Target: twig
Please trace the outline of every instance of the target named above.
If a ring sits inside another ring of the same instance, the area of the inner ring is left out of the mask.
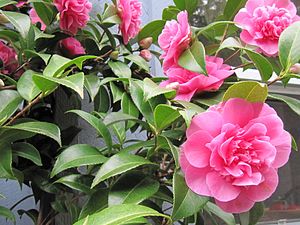
[[[269,86],[277,82],[278,81],[282,80],[283,77],[279,77],[281,76],[278,77],[272,81],[270,81],[267,85]]]
[[[255,64],[252,62],[248,63],[246,63],[238,66],[233,69],[237,69],[241,68],[251,65]]]
[[[229,25],[227,24],[225,29],[220,43],[222,44],[224,41],[228,33]],[[215,54],[215,56],[217,56],[219,52],[218,50]]]
[[[42,98],[42,95],[39,96],[31,102],[17,114],[8,122],[6,123],[8,124],[4,124],[7,126],[10,125],[14,122],[20,117],[24,115],[25,113],[31,109],[31,107],[38,103]]]
[[[237,51],[231,55],[226,59],[225,58],[224,63],[226,63],[227,62],[241,52],[240,51],[239,49],[238,51]]]

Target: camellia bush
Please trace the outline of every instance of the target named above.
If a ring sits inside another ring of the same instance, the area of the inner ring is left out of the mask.
[[[300,78],[300,24],[295,5],[289,0],[228,0],[224,10],[216,21],[204,27],[193,27],[189,23],[198,4],[197,0],[174,0],[174,4],[163,10],[162,19],[141,24],[142,4],[137,0],[115,0],[105,4],[100,1],[96,6],[87,0],[36,0],[22,1],[0,0],[0,178],[14,180],[33,189],[33,194],[22,199],[10,208],[0,207],[0,215],[14,222],[16,217],[11,211],[23,201],[33,196],[37,204],[28,210],[17,210],[19,216],[29,216],[36,225],[50,225],[61,215],[69,218],[73,225],[168,224],[233,224],[251,225],[256,224],[264,212],[263,202],[273,194],[278,185],[278,170],[288,162],[292,148],[297,149],[295,142],[274,109],[264,102],[268,99],[275,99],[284,102],[300,115],[299,101],[290,97],[268,93],[268,87],[278,81],[287,87],[291,78]],[[88,143],[71,143],[81,129],[75,124],[63,130],[61,124],[56,124],[58,101],[62,94],[67,95],[63,114],[85,120],[98,133],[99,145],[93,147]],[[258,70],[262,81],[255,81],[250,75],[248,80],[240,81],[235,73],[249,68]],[[79,104],[84,98],[93,102],[93,111],[82,111]],[[161,63],[161,74],[156,74],[150,68],[150,60]],[[91,9],[99,14],[91,16]]]

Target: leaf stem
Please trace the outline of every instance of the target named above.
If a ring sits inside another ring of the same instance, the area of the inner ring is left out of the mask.
[[[238,54],[239,54],[241,50],[240,49],[238,50],[231,55],[227,58],[224,60],[224,64],[225,63],[227,62]]]

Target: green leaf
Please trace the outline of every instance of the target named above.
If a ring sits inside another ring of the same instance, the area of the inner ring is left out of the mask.
[[[2,216],[10,220],[15,223],[16,219],[15,221],[15,217],[13,213],[8,209],[2,206],[0,206],[0,216]]]
[[[162,136],[160,137],[164,138],[167,143],[172,154],[173,158],[175,162],[175,165],[177,169],[180,167],[179,160],[179,148],[174,145],[173,144],[167,137]]]
[[[227,101],[232,98],[241,98],[246,100],[249,102],[263,102],[267,99],[268,93],[268,89],[267,85],[263,84],[253,81],[241,81],[243,82],[238,82],[228,88],[223,97],[223,101]]]
[[[199,36],[203,34],[205,35],[208,32],[212,30],[214,30],[219,27],[223,27],[225,26],[224,30],[225,28],[226,30],[226,26],[232,25],[236,24],[234,22],[230,21],[218,21],[211,23],[204,27],[199,28],[195,31],[197,31],[197,36]]]
[[[84,85],[88,92],[92,101],[94,101],[94,100],[100,89],[100,80],[98,76],[97,78],[97,75],[92,74],[90,75],[85,75],[84,78]]]
[[[162,16],[163,20],[172,20],[172,19],[176,20],[177,18],[178,13],[180,13],[180,9],[176,8],[178,7],[172,6],[168,6],[168,8],[165,8],[163,11],[163,12]]]
[[[172,89],[165,88],[161,87],[155,83],[150,79],[149,78],[145,78],[144,81],[144,85],[145,101],[147,101],[152,98],[157,96],[160,95],[164,94],[166,98],[170,99],[175,97],[176,95],[176,90]]]
[[[18,3],[16,1],[6,0],[1,0],[0,4],[0,8],[1,8],[8,5],[14,4]]]
[[[83,94],[84,80],[84,73],[81,72],[64,78],[59,78],[51,77],[35,74],[33,76],[33,80],[38,88],[43,91],[46,95],[53,92],[58,86],[58,85],[62,85],[71,89],[78,93],[79,95],[82,99],[84,98]]]
[[[109,110],[111,106],[110,105],[110,96],[106,87],[107,86],[100,86],[100,87],[99,91],[94,100],[94,110],[97,112],[101,112],[105,113]]]
[[[114,112],[107,114],[108,115],[104,118],[103,122],[106,126],[110,126],[115,124],[118,123],[126,121],[134,121],[142,125],[147,129],[149,129],[149,125],[145,122],[133,116],[126,114],[125,114],[121,112]]]
[[[142,29],[139,33],[138,36],[138,40],[140,41],[144,39],[145,38],[152,37],[153,39],[153,43],[157,43],[159,35],[161,34],[166,22],[167,21],[161,20],[155,20],[149,23],[145,26]]]
[[[117,154],[113,156],[102,165],[97,173],[92,185],[92,189],[94,187],[101,182],[109,178],[126,172],[140,166],[145,165],[149,165],[154,164],[144,158],[139,156],[121,152],[121,153]]]
[[[32,50],[24,50],[24,51],[26,58],[29,58],[38,57],[44,61],[45,65],[47,65],[49,60],[51,57],[51,55],[50,54],[40,53],[36,52]]]
[[[159,182],[148,177],[144,177],[146,175],[138,172],[131,173],[125,174],[118,179],[111,189],[109,195],[108,200],[109,206],[123,204],[138,204],[155,194],[159,188]]]
[[[95,213],[99,212],[108,206],[108,196],[109,190],[107,189],[99,189],[90,196],[87,201],[82,208],[81,213],[80,211],[79,219],[82,219],[86,217]]]
[[[51,24],[55,18],[55,17],[57,13],[56,9],[54,5],[41,2],[34,2],[33,5],[37,14],[39,17],[47,26]]]
[[[281,64],[282,65],[284,69],[289,70],[289,68],[300,60],[300,48],[299,44],[300,40],[300,22],[295,22],[286,29],[284,30],[280,36],[279,43],[279,57]]]
[[[59,183],[65,185],[70,188],[88,194],[92,193],[92,191],[90,188],[90,186],[92,181],[92,177],[90,176],[86,176],[78,174],[73,174],[63,177],[60,178],[53,183]],[[97,157],[99,156],[94,156]]]
[[[0,178],[14,179],[14,175],[12,171],[12,152],[11,148],[10,143],[5,142],[2,140],[1,139],[0,146],[0,156],[1,154],[0,161]]]
[[[31,70],[28,70],[24,72],[20,78],[17,84],[17,89],[19,93],[23,98],[29,102],[30,102],[38,96],[41,92],[41,91],[35,84],[33,80],[33,75],[37,72],[35,72]]]
[[[0,125],[4,124],[12,115],[16,112],[23,100],[22,98],[17,91],[11,90],[2,90],[4,91],[0,91]]]
[[[195,41],[190,48],[184,51],[180,57],[178,62],[180,66],[190,71],[195,72],[201,74],[207,75],[205,57],[205,49],[202,43],[198,41]]]
[[[287,104],[293,111],[299,115],[300,115],[300,101],[297,99],[287,96],[276,94],[268,94],[269,98],[278,100],[283,102]]]
[[[20,38],[20,34],[17,32],[13,30],[4,30],[3,28],[3,31],[0,27],[0,38],[8,41],[9,42],[13,43],[13,44],[18,42]]]
[[[31,21],[29,17],[25,14],[15,12],[5,11],[0,10],[0,13],[4,15],[16,29],[21,35],[24,38],[26,38],[30,29]]]
[[[149,65],[145,59],[138,55],[131,54],[126,56],[125,57],[125,58],[131,61],[141,68],[142,69],[146,71],[147,72],[151,71],[150,70]]]
[[[244,7],[247,1],[248,0],[228,0],[225,7],[224,12],[224,17],[228,20],[233,20],[235,16],[240,9]]]
[[[61,146],[61,143],[60,130],[58,126],[54,124],[46,122],[24,122],[26,123],[21,123],[16,125],[10,126],[6,126],[5,129],[17,130],[18,131],[24,131],[39,134],[52,138],[54,140]]]
[[[179,8],[181,10],[187,10],[190,16],[191,16],[196,9],[199,3],[198,0],[174,0],[174,2],[177,8]]]
[[[115,5],[108,5],[108,6],[105,10],[102,17],[102,23],[106,23],[119,24],[121,23],[121,19],[119,17],[117,13],[117,9]]]
[[[215,215],[225,222],[228,225],[236,225],[235,219],[233,215],[225,212],[216,205],[208,201],[204,209],[209,212]]]
[[[67,169],[83,166],[90,165],[96,165],[104,163],[107,159],[107,158],[102,155],[97,148],[84,144],[78,144],[69,147],[62,152],[58,157],[54,165],[53,169],[51,173],[51,177],[53,177],[59,173]]]
[[[121,100],[122,99],[123,91],[117,86],[112,82],[110,82],[110,87],[113,97],[113,103],[115,103]]]
[[[141,217],[155,216],[167,218],[169,221],[170,219],[168,216],[161,214],[154,210],[150,208],[144,206],[131,204],[121,204],[123,205],[118,205],[107,208],[95,214],[89,216],[84,219],[81,220],[74,224],[75,225],[99,225],[99,221],[101,221],[101,225],[119,225]]]
[[[291,135],[292,139],[292,149],[295,149],[293,150],[298,151],[298,146],[296,141],[294,137],[292,136]]]
[[[160,131],[166,128],[171,125],[174,121],[180,117],[180,113],[175,109],[171,106],[163,104],[161,104],[156,107],[154,111],[154,119],[156,128]]]
[[[124,63],[120,61],[109,61],[108,64],[110,68],[111,68],[113,72],[117,77],[124,78],[130,78],[131,76],[131,71],[127,64]]]
[[[15,155],[29,160],[36,164],[38,166],[42,166],[42,163],[40,154],[38,150],[32,145],[28,143],[22,142],[16,142],[18,143],[14,143],[12,147],[13,151],[14,156]]]
[[[249,221],[249,225],[255,225],[259,222],[260,218],[264,215],[264,204],[261,202],[258,203],[257,202],[251,210],[250,209]]]
[[[104,140],[109,150],[111,150],[112,146],[112,140],[111,135],[108,129],[104,123],[98,118],[90,114],[80,110],[72,110],[68,112],[74,113],[81,117],[82,118],[97,130],[98,134],[103,137]]]
[[[37,223],[39,212],[35,209],[23,210],[21,209],[17,211],[20,216],[20,218],[21,220],[24,214],[26,215],[32,220],[33,224],[37,224]]]
[[[129,94],[124,93],[122,97],[121,106],[123,113],[134,117],[137,118],[139,117],[139,111],[131,99],[128,95]],[[127,124],[127,130],[135,125],[135,122],[133,121],[128,121]]]
[[[178,220],[184,218],[186,218],[196,213],[202,209],[207,203],[209,199],[208,197],[199,196],[193,192],[187,187],[184,179],[183,176],[177,172],[175,173],[174,174],[173,180],[174,198],[174,205],[172,215],[172,219],[174,220]]]

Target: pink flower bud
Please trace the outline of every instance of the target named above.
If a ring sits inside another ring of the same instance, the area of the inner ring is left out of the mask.
[[[85,50],[81,44],[78,40],[72,37],[71,37],[64,39],[59,42],[60,47],[63,53],[68,57],[72,57],[85,54]]]
[[[150,51],[146,49],[145,49],[140,52],[140,56],[145,59],[145,60],[149,62],[150,60],[151,62],[152,56],[152,55]]]
[[[296,64],[291,67],[289,72],[296,74],[300,74],[300,64],[298,63]]]
[[[172,83],[171,83],[165,86],[165,88],[170,89],[178,90],[179,86],[180,86],[179,82],[174,82]]]
[[[139,42],[139,46],[143,49],[149,49],[153,42],[153,38],[152,37],[148,37],[143,39]]]

